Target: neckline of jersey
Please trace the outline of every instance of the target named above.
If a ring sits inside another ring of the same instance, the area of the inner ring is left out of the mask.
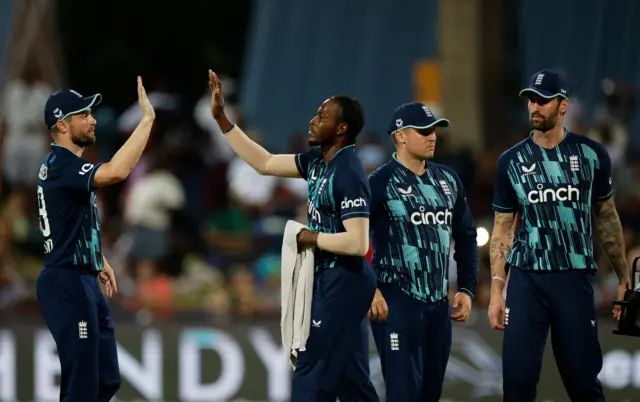
[[[355,148],[355,144],[351,144],[344,147],[337,151],[335,155],[328,161],[325,163],[327,164],[329,163],[337,157],[343,150],[348,149],[353,149]]]
[[[72,154],[74,155],[72,156],[78,157],[73,151],[66,147],[55,143],[53,143],[49,144],[53,147],[61,148],[62,149],[66,150]]]
[[[531,130],[529,134],[529,138],[534,145],[545,151],[553,151],[555,150],[568,139],[569,135],[571,134],[569,130],[565,127],[563,127],[564,131],[564,134],[560,142],[555,146],[551,148],[546,148],[538,144],[534,141],[533,136],[534,130]]]
[[[394,152],[392,155],[393,160],[400,165],[410,173],[415,176],[419,177],[423,177],[429,174],[429,163],[426,159],[425,162],[425,172],[421,175],[419,175],[415,173],[405,165],[397,159],[397,152]]]

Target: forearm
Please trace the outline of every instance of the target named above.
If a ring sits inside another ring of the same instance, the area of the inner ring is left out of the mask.
[[[620,282],[626,281],[630,281],[630,274],[627,266],[626,259],[625,244],[622,227],[613,199],[601,203],[599,212],[596,220],[596,224],[602,246]]]
[[[333,234],[321,233],[318,234],[317,247],[326,251],[341,255],[354,256],[365,256],[368,251],[368,241],[365,239],[361,239],[359,234],[345,232]]]
[[[494,233],[491,240],[490,247],[490,259],[492,282],[491,289],[500,293],[502,293],[506,282],[506,265],[508,257],[513,247],[513,235],[509,235],[508,233],[496,234]]]
[[[147,144],[153,124],[154,119],[143,119],[125,143],[113,157],[109,163],[113,169],[120,176],[126,178],[130,173],[138,162]]]
[[[268,168],[269,162],[272,156],[268,151],[247,136],[237,125],[228,131],[233,125],[224,115],[216,120],[221,130],[226,133],[225,136],[231,146],[236,153],[241,158],[260,174],[268,174]]]

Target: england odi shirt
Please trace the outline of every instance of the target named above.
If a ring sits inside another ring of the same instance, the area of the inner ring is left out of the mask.
[[[594,204],[609,199],[613,193],[611,177],[611,162],[607,151],[598,143],[583,136],[567,132],[561,143],[552,149],[546,149],[536,144],[531,136],[503,153],[498,161],[495,180],[495,190],[493,208],[496,212],[517,212],[520,217],[520,224],[515,234],[514,246],[507,260],[511,266],[526,270],[544,271],[557,270],[597,270],[593,252],[593,237],[592,208]]]
[[[75,154],[69,149],[53,144],[51,152],[43,159],[38,176],[37,193],[40,227],[44,240],[44,267],[63,267],[99,271],[103,270],[103,260],[101,248],[99,218],[96,203],[96,196],[92,185],[94,176],[99,164],[93,164]]]
[[[477,255],[476,226],[467,204],[465,191],[456,173],[446,166],[429,162],[425,174],[418,176],[396,160],[395,157],[370,175],[370,184],[372,193],[371,222],[374,254],[372,261],[379,283],[397,283],[404,292],[421,301],[437,302],[447,298],[450,252],[453,238],[455,242],[455,257],[458,267],[458,285],[460,290],[473,296],[477,280]]]
[[[352,144],[339,150],[333,158],[325,163],[322,152],[320,148],[313,148],[307,152],[296,155],[296,164],[300,174],[308,183],[308,200],[307,205],[308,223],[311,230],[330,234],[346,232],[343,221],[353,218],[369,218],[370,189],[365,171],[360,161],[355,154],[355,148]],[[339,255],[323,250],[317,249],[315,253],[315,266],[316,272],[331,268],[340,267],[355,270],[362,270],[365,260],[361,257]]]

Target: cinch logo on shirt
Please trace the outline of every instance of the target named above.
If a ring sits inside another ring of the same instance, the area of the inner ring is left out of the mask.
[[[347,209],[357,207],[362,207],[367,206],[366,200],[362,198],[358,198],[354,200],[348,200],[346,197],[341,203],[341,208],[343,209]]]
[[[543,190],[543,184],[538,184],[536,190],[531,190],[527,195],[528,201],[533,204],[549,202],[566,201],[578,201],[580,198],[580,193],[579,189],[570,185],[566,187],[562,187],[555,189],[549,189]]]
[[[414,212],[411,216],[411,222],[415,225],[433,225],[438,224],[442,225],[446,224],[451,225],[452,223],[452,213],[448,208],[442,211],[434,212],[425,212],[425,207],[420,207],[418,212]]]
[[[316,208],[312,201],[308,199],[308,214],[314,222],[315,221],[321,224],[321,217],[320,213]]]

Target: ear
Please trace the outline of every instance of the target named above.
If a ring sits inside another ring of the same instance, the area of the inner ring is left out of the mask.
[[[400,131],[396,131],[396,132],[394,135],[396,142],[396,144],[405,144],[406,142],[405,134],[403,130],[398,130]]]
[[[340,136],[344,135],[347,133],[348,129],[348,125],[345,123],[340,123],[337,128],[337,134]]]
[[[567,99],[563,99],[560,103],[559,111],[563,114],[566,114],[567,110],[568,110],[569,100]]]

